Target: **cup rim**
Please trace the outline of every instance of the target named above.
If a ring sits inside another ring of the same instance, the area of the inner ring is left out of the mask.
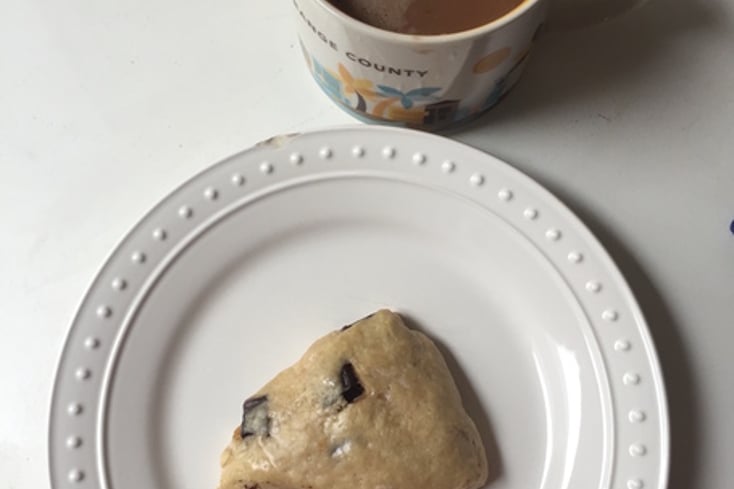
[[[406,34],[382,29],[363,22],[348,15],[337,8],[326,0],[311,0],[333,16],[368,35],[390,41],[399,41],[411,43],[436,44],[468,40],[496,30],[510,23],[521,16],[542,0],[524,0],[512,10],[500,17],[488,23],[464,31],[442,34]]]

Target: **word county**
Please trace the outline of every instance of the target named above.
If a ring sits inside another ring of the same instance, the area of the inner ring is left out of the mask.
[[[379,72],[399,76],[424,78],[430,71],[389,66],[368,59],[360,56],[352,52],[346,52],[345,56],[351,61],[367,68],[371,68]],[[311,22],[299,6],[296,0],[293,3],[303,21],[318,39],[335,51],[340,52],[337,43],[328,37],[324,32]]]

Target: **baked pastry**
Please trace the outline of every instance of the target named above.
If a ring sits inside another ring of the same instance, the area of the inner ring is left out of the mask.
[[[317,340],[297,363],[283,371],[244,403],[242,421],[221,457],[222,474],[219,489],[477,489],[485,483],[488,474],[485,451],[476,427],[463,408],[458,390],[443,358],[434,343],[422,333],[407,328],[399,316],[387,310],[383,310]]]

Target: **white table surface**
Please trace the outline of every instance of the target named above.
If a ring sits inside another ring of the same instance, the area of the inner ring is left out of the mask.
[[[301,60],[288,0],[151,1],[135,0],[0,0],[0,216],[4,225],[0,242],[0,393],[0,488],[33,489],[48,486],[46,436],[53,375],[72,316],[94,275],[114,246],[145,212],[181,182],[212,163],[272,135],[355,122],[328,101],[311,81]],[[614,12],[595,7],[592,0],[568,0],[553,9],[556,27],[541,41],[518,88],[488,116],[450,135],[494,154],[537,179],[575,210],[608,248],[632,286],[649,321],[661,357],[669,395],[673,439],[671,489],[724,489],[734,483],[734,363],[730,352],[734,337],[734,237],[728,227],[734,216],[734,3],[730,0],[653,0],[634,10],[617,1]],[[618,14],[606,22],[595,21],[609,13]]]

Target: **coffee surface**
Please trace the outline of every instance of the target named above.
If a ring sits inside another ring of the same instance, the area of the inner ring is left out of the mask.
[[[332,4],[347,14],[363,22],[382,29],[408,34],[429,35],[443,34],[464,31],[486,24],[503,16],[526,0],[327,0]]]

